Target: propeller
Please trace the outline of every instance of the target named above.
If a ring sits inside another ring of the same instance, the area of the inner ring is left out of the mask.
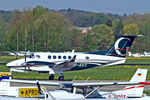
[[[27,59],[27,53],[25,48],[24,56],[25,64],[24,62],[25,72],[27,72],[27,66],[28,68]]]
[[[27,69],[26,70],[27,65],[26,60],[26,50],[24,55],[25,57],[25,73]]]

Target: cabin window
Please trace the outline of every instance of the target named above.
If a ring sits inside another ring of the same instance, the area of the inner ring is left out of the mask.
[[[87,55],[86,57],[87,61],[89,58]]]
[[[33,54],[29,55],[29,58],[34,58],[34,54],[32,53]]]
[[[56,56],[54,54],[53,59],[56,59]]]
[[[68,56],[68,59],[71,59],[71,56]]]
[[[66,56],[63,56],[63,59],[66,59]]]
[[[37,57],[39,60],[40,56],[41,55],[36,55],[36,59]]]
[[[61,59],[61,56],[58,56],[58,59]]]
[[[48,59],[51,59],[51,56],[49,54]]]

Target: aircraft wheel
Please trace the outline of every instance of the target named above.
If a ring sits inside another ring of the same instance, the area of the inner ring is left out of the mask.
[[[59,79],[61,81],[65,80],[64,79],[64,76],[60,76]]]
[[[49,75],[49,80],[54,80],[54,76],[52,74],[50,77]]]

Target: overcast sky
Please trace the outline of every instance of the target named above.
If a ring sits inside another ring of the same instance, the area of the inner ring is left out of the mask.
[[[91,11],[96,12],[100,12],[111,13],[122,14],[127,13],[125,14],[140,13],[150,13],[150,0],[0,0],[0,10],[12,10],[17,9],[21,10],[26,7],[35,7],[37,5],[41,5],[48,8],[57,10],[60,9],[66,9],[71,8],[81,10]]]

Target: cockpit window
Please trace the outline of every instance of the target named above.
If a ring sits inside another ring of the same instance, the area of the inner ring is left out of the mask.
[[[37,57],[39,60],[40,56],[41,55],[36,55],[36,59]]]
[[[30,55],[29,54],[29,58],[34,58],[35,57],[33,53]]]

